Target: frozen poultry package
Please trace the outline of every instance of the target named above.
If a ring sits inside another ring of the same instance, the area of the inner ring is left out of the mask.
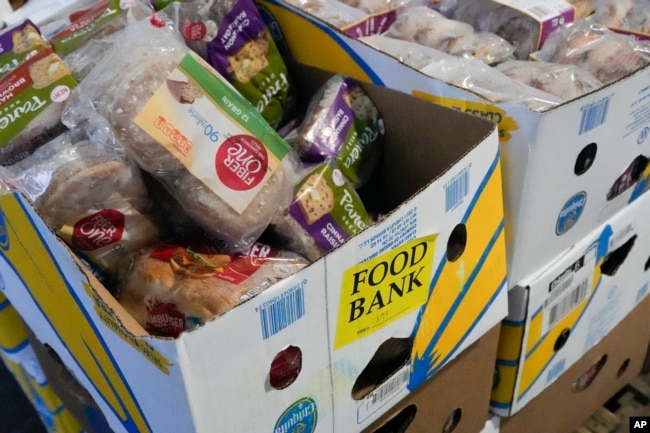
[[[187,245],[161,244],[140,250],[132,254],[130,268],[121,276],[117,298],[121,305],[151,334],[166,337],[176,337],[181,333],[201,325],[222,315],[280,281],[294,274],[309,264],[299,255],[260,243],[253,244],[249,250],[241,254],[223,254],[205,242]]]
[[[63,114],[63,122],[71,128],[84,119],[94,109],[107,118],[127,152],[141,168],[163,183],[191,218],[208,233],[221,240],[234,252],[245,251],[254,243],[280,209],[286,207],[291,200],[293,189],[292,178],[298,158],[290,147],[262,117],[259,112],[220,75],[196,54],[189,50],[178,33],[170,26],[154,27],[146,20],[128,27],[121,34],[124,39],[116,44],[80,84]]]
[[[496,64],[513,58],[515,47],[507,41],[494,33],[486,32],[475,32],[473,27],[466,23],[446,18],[444,15],[426,6],[419,5],[404,8],[396,12],[396,19],[383,35],[389,37],[413,42],[437,49],[452,55],[478,59],[487,64]]]
[[[589,72],[575,65],[558,64],[539,61],[511,60],[495,66],[497,70],[518,81],[568,101],[603,87],[603,83]]]
[[[48,226],[64,240],[72,249],[109,274],[114,275],[119,271],[129,253],[159,241],[164,231],[153,206],[139,169],[125,154],[121,145],[117,143],[107,122],[97,115],[73,130],[69,130],[42,146],[26,158],[15,164],[2,169],[2,179],[24,194],[32,203]]]
[[[449,18],[468,23],[478,32],[490,32],[498,35],[515,46],[515,58],[521,60],[528,59],[529,54],[538,50],[541,44],[554,30],[559,24],[575,21],[575,9],[569,4],[563,0],[533,0],[526,2],[519,2],[515,0],[443,0],[439,8]]]
[[[337,164],[341,172],[356,189],[363,186],[373,172],[382,151],[382,144],[385,133],[383,119],[376,105],[357,81],[343,74],[336,74],[329,79],[311,98],[304,118],[296,130],[285,138],[293,146],[301,160],[312,163],[321,162],[331,157]]]
[[[624,35],[614,32],[601,24],[590,20],[570,23],[555,31],[543,45],[541,50],[533,54],[534,59],[547,62],[565,64],[573,64],[588,71],[604,84],[608,84],[624,77],[650,64],[650,41],[639,41],[630,36]]]

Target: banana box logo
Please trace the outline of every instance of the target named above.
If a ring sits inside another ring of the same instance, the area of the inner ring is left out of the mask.
[[[428,289],[428,298],[421,310],[413,334],[413,349],[411,357],[412,370],[408,388],[412,391],[441,368],[453,357],[470,333],[486,314],[506,285],[505,243],[503,214],[494,210],[494,203],[502,203],[502,190],[500,164],[497,156],[491,165],[470,203],[461,223],[466,228],[467,240],[463,253],[457,258],[443,257],[435,273]]]
[[[16,194],[6,194],[0,198],[0,237],[2,244],[0,251],[0,261],[7,262],[2,267],[14,272],[17,283],[22,283],[26,295],[30,295],[43,316],[48,321],[71,354],[82,371],[92,382],[98,393],[120,421],[125,431],[137,433],[152,432],[151,427],[123,373],[110,352],[106,343],[88,316],[92,313],[87,311],[75,294],[73,283],[79,282],[69,280],[55,254],[41,236],[35,224],[33,211],[29,212],[29,206]],[[164,359],[161,355],[157,354],[158,359]],[[83,278],[80,270],[78,278]]]
[[[427,300],[427,285],[431,278],[436,235],[429,235],[409,242],[373,259],[354,266],[343,273],[343,279],[334,349],[338,349],[382,328],[419,308]]]

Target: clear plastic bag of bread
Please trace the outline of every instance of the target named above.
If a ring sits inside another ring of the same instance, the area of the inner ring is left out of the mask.
[[[511,60],[495,66],[497,70],[518,81],[568,101],[579,97],[585,94],[603,87],[603,83],[589,72],[575,65],[558,64],[539,61]]]
[[[475,32],[472,26],[466,23],[446,18],[444,15],[427,6],[421,5],[412,5],[396,11],[396,18],[384,35],[390,37],[418,43],[457,56],[475,58],[487,64],[495,64],[513,58],[515,47],[504,39],[494,33],[484,32]]]
[[[131,264],[120,280],[117,300],[150,334],[167,337],[176,337],[181,333],[215,319],[282,280],[298,272],[309,264],[304,258],[294,253],[274,248],[262,243],[254,243],[247,252],[239,254],[223,254],[211,244],[201,241],[196,243],[186,242],[182,244],[161,244],[138,251],[131,256]]]
[[[324,161],[329,158],[335,160],[340,170],[352,185],[357,188],[363,186],[372,174],[381,154],[385,132],[383,119],[378,108],[359,82],[343,74],[336,74],[326,81],[310,99],[304,118],[294,132],[286,137],[288,141],[294,148],[302,161],[313,163]]]
[[[159,242],[165,231],[164,227],[157,216],[139,169],[117,142],[107,121],[97,115],[45,144],[28,157],[2,171],[3,178],[26,196],[33,204],[47,225],[65,241],[74,251],[83,255],[103,270],[115,276],[129,254],[140,248]]]
[[[382,35],[374,35],[367,37],[360,38],[361,41],[397,59],[427,75],[475,94],[493,103],[507,102],[523,106],[533,111],[540,112],[550,109],[562,103],[562,99],[514,80],[490,66],[478,60],[471,58],[456,57],[434,49],[411,42],[386,37]]]
[[[73,92],[70,102],[62,117],[64,123],[71,129],[95,109],[107,118],[127,152],[141,168],[159,180],[199,226],[229,247],[233,251],[246,251],[259,237],[279,210],[285,208],[291,200],[293,189],[292,177],[298,158],[291,148],[261,116],[259,112],[221,76],[187,47],[176,30],[167,23],[156,27],[145,19],[120,31],[121,38]]]
[[[265,21],[254,0],[188,0],[184,2],[174,2],[161,10],[161,15],[174,22],[187,44],[223,76],[246,98],[250,101],[274,128],[279,128],[292,116],[295,102],[295,90],[288,69]]]
[[[333,159],[329,158],[320,163],[305,164],[299,172],[299,181],[296,186],[292,203],[281,213],[276,218],[271,226],[270,232],[278,238],[280,245],[287,249],[298,253],[313,262],[344,243],[352,236],[360,232],[370,225],[372,220],[356,190],[344,176]]]
[[[650,41],[640,41],[631,36],[616,33],[603,25],[590,20],[586,20],[568,24],[557,29],[546,41],[539,52],[534,53],[534,58],[545,62],[576,65],[588,71],[604,84],[608,84],[624,77],[650,64]]]
[[[646,0],[593,0],[596,2],[595,13],[589,18],[608,27],[620,30],[643,33],[650,35],[650,3]]]
[[[541,21],[556,18],[563,20],[575,18],[573,7],[561,0],[551,0],[547,2],[539,1],[529,5],[524,5],[526,9],[520,9],[505,2],[492,0],[443,0],[439,8],[449,18],[470,24],[478,32],[488,32],[496,34],[515,46],[515,58],[522,60],[528,59],[530,53],[538,50],[543,36]],[[558,4],[564,6],[563,10],[557,11]]]
[[[368,14],[358,9],[337,0],[287,0],[288,3],[329,24],[338,28],[344,28],[367,17]]]

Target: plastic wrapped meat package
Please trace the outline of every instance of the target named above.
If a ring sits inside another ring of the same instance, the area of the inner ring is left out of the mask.
[[[541,112],[552,108],[564,102],[561,98],[539,90],[514,80],[495,69],[478,60],[452,56],[437,50],[414,43],[386,37],[381,35],[374,35],[368,37],[360,38],[361,41],[395,58],[427,75],[471,92],[493,103],[508,102],[523,106],[533,111]]]
[[[285,208],[292,199],[294,172],[298,159],[290,147],[261,116],[259,112],[221,76],[204,61],[188,49],[179,35],[169,26],[156,28],[146,20],[133,24],[120,33],[124,39],[116,44],[75,90],[63,115],[64,122],[70,129],[85,119],[88,112],[96,110],[107,118],[127,153],[141,167],[164,185],[192,219],[204,230],[227,245],[228,251],[245,252],[259,237],[279,210]]]
[[[579,97],[585,94],[598,89],[604,85],[589,72],[574,65],[569,65],[550,63],[538,61],[512,60],[496,65],[496,69],[508,76],[527,85],[551,94],[568,101]]]
[[[138,167],[126,156],[122,147],[115,139],[105,119],[97,115],[73,130],[67,131],[38,149],[28,157],[13,165],[3,168],[1,172],[4,181],[23,193],[33,204],[47,225],[63,239],[75,252],[80,253],[105,272],[115,275],[122,268],[129,253],[159,241],[164,232],[160,219],[156,215]]]
[[[544,44],[539,52],[534,53],[534,58],[546,62],[576,65],[588,71],[605,84],[611,83],[628,75],[650,64],[650,41],[639,41],[629,36],[619,34],[610,30],[603,25],[589,20],[569,24],[557,29]]]
[[[259,243],[253,244],[249,250],[240,254],[222,254],[208,243],[193,243],[184,245],[170,244],[161,244],[140,250],[132,255],[129,269],[121,276],[117,298],[121,304],[150,334],[168,337],[176,337],[182,332],[203,324],[222,315],[281,280],[297,272],[309,264],[304,258],[296,254]]]
[[[515,47],[504,39],[495,34],[487,32],[475,32],[472,26],[466,23],[449,19],[440,13],[426,6],[412,6],[398,10],[395,20],[383,35],[389,37],[413,42],[437,49],[452,55],[477,59],[489,64],[495,64],[513,58]]]

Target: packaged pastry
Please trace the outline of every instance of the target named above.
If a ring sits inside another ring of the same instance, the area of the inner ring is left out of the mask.
[[[173,22],[192,49],[200,55],[235,87],[263,116],[275,128],[279,128],[291,115],[295,100],[294,90],[286,65],[254,0],[229,0],[225,1],[205,0],[188,1],[172,3],[160,12]]]
[[[15,69],[29,57],[38,51],[48,46],[47,41],[43,38],[38,29],[31,21],[27,20],[18,25],[4,29],[0,33],[0,78]]]
[[[632,37],[614,32],[603,25],[590,20],[587,20],[566,25],[555,31],[545,43],[540,51],[534,53],[534,57],[539,60],[553,63],[572,64],[588,71],[605,84],[610,83],[626,76],[650,64],[650,41],[639,41]]]
[[[282,239],[286,249],[297,252],[313,262],[345,242],[351,237],[371,224],[371,219],[361,199],[354,188],[345,178],[332,160],[329,159],[319,164],[306,166],[300,171],[300,180],[296,187],[293,200],[289,207],[276,218],[271,226],[272,232]]]
[[[515,47],[504,39],[494,33],[484,32],[475,32],[472,26],[463,22],[449,19],[440,13],[426,6],[411,6],[398,11],[395,20],[383,35],[416,43],[440,50],[449,54],[464,57],[475,58],[489,64],[495,64],[513,58]]]
[[[312,97],[304,119],[294,133],[287,138],[303,161],[312,163],[321,162],[328,158],[334,159],[342,174],[357,188],[363,185],[372,173],[381,153],[382,143],[385,134],[382,116],[375,104],[356,80],[342,74],[333,75]]]
[[[222,76],[186,47],[181,37],[170,27],[154,27],[144,20],[126,28],[120,34],[124,39],[115,45],[79,86],[63,116],[64,123],[72,128],[91,109],[96,109],[107,118],[127,152],[140,167],[161,181],[188,214],[207,232],[222,240],[234,251],[246,251],[265,229],[278,211],[289,204],[293,192],[292,176],[297,157],[291,148],[262,117]]]
[[[193,328],[220,316],[308,265],[305,259],[296,254],[271,247],[265,244],[255,243],[243,254],[222,254],[210,244],[162,244],[133,253],[131,264],[119,285],[117,299],[134,318],[147,330],[154,335],[176,337],[182,332]]]
[[[125,154],[121,146],[115,140],[105,119],[96,117],[73,130],[69,130],[42,146],[26,158],[3,171],[3,178],[30,199],[46,224],[66,242],[74,251],[83,255],[106,272],[116,275],[129,253],[159,241],[162,231],[138,168]]]
[[[539,61],[512,60],[496,65],[496,69],[508,76],[518,81],[530,86],[559,97],[568,101],[600,88],[604,84],[589,72],[575,65],[558,64]]]
[[[35,54],[15,69],[0,79],[0,165],[10,165],[26,157],[36,149],[61,133],[65,130],[60,118],[66,102],[77,82],[71,75],[69,69],[51,47],[46,47]]]

